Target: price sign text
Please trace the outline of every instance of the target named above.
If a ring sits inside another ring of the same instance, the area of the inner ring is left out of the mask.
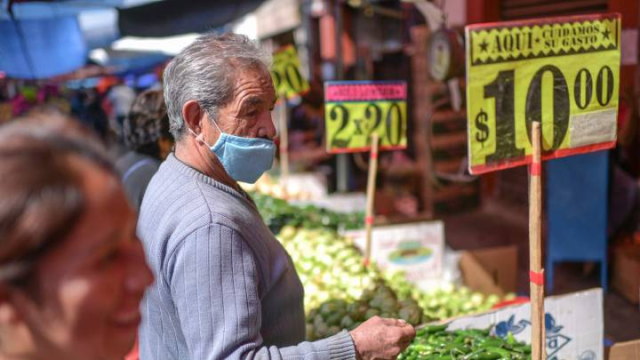
[[[616,14],[551,18],[514,22],[472,25],[466,28],[467,53],[467,101],[470,171],[476,174],[530,163],[532,122],[541,122],[542,132],[543,160],[610,148],[615,145],[619,88],[620,48],[620,16]]]
[[[271,73],[277,95],[289,98],[305,93],[309,90],[309,83],[303,76],[300,71],[300,63],[296,49],[293,45],[289,45],[275,52],[273,56],[273,63]]]
[[[407,107],[406,100],[407,94],[406,83],[402,82],[329,82],[325,83],[325,103],[326,141],[327,151],[333,153],[368,151],[371,145],[371,135],[377,133],[380,138],[380,150],[389,150],[406,148],[407,142]]]

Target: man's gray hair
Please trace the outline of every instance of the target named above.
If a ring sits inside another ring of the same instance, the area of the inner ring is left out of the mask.
[[[206,34],[199,37],[181,52],[169,63],[164,71],[164,94],[170,125],[170,130],[176,141],[180,140],[187,130],[182,114],[182,107],[188,100],[196,100],[212,117],[217,118],[219,109],[228,104],[232,100],[236,76],[240,71],[260,66],[269,69],[271,64],[271,55],[254,42],[245,36],[231,33],[227,33],[222,35]]]

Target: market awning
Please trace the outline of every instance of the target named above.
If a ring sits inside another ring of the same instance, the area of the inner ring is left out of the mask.
[[[136,5],[150,0],[95,0],[23,1],[13,0],[0,2],[0,71],[5,72],[8,77],[28,79],[36,79],[49,78],[72,72],[84,66],[87,62],[87,53],[91,45],[107,45],[118,37],[117,33],[108,30],[116,28],[115,17],[111,19],[113,25],[105,24],[103,20],[105,12],[113,11],[114,7]],[[80,14],[98,14],[90,21],[78,21]]]
[[[264,0],[220,0],[213,2],[209,0],[167,0],[119,10],[119,28],[121,36],[156,37],[162,37],[197,32],[202,32],[222,26],[254,10],[261,4]]]
[[[113,69],[111,73],[119,75],[142,74],[148,73],[153,71],[155,67],[170,59],[169,55],[157,52],[133,51],[121,51],[109,50],[107,53],[107,61],[103,65]]]
[[[194,0],[187,1],[169,0],[150,2],[152,0],[92,0],[34,1],[0,0],[0,71],[5,72],[7,77],[30,79],[48,78],[71,72],[85,65],[88,51],[96,47],[108,47],[115,40],[123,36],[160,37],[207,31],[224,25],[255,9],[264,0],[226,0],[222,1]]]
[[[5,72],[8,77],[29,79],[46,78],[70,72],[83,66],[86,62],[87,49],[76,15],[61,16],[39,19],[30,19],[15,21],[8,20],[0,21],[0,71]]]

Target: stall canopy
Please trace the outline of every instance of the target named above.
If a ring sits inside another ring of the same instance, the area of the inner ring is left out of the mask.
[[[103,65],[113,68],[112,74],[123,75],[136,75],[145,74],[153,71],[156,66],[168,60],[170,58],[166,54],[155,52],[124,51],[108,50],[108,61]]]
[[[155,37],[169,36],[210,30],[228,23],[254,10],[261,4],[263,0],[220,0],[216,1],[204,0],[167,0],[119,10],[119,29],[122,36]]]
[[[70,72],[84,65],[86,61],[87,48],[82,35],[76,15],[65,15],[56,17],[37,19],[28,19],[16,21],[0,21],[0,70],[6,73],[8,77],[29,79],[46,78]]]
[[[74,71],[86,64],[88,51],[96,47],[109,47],[112,42],[123,36],[152,37],[169,36],[210,30],[220,27],[253,10],[260,4],[263,0],[192,0],[188,1],[176,0],[153,1],[149,0],[77,0],[55,1],[0,0],[0,71],[13,78],[34,79],[49,78]],[[161,58],[156,54],[152,54],[143,61],[157,60]],[[141,59],[140,54],[136,54],[135,63]]]

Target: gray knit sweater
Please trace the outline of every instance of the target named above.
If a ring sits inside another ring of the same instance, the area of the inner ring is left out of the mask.
[[[146,251],[147,259],[157,279],[146,293],[142,308],[143,320],[140,330],[140,355],[142,360],[235,359],[355,359],[355,349],[350,336],[346,331],[325,340],[303,343],[305,331],[303,307],[303,289],[290,257],[265,225],[253,203],[249,198],[184,164],[172,154],[167,158],[149,184],[141,207],[138,232]]]

